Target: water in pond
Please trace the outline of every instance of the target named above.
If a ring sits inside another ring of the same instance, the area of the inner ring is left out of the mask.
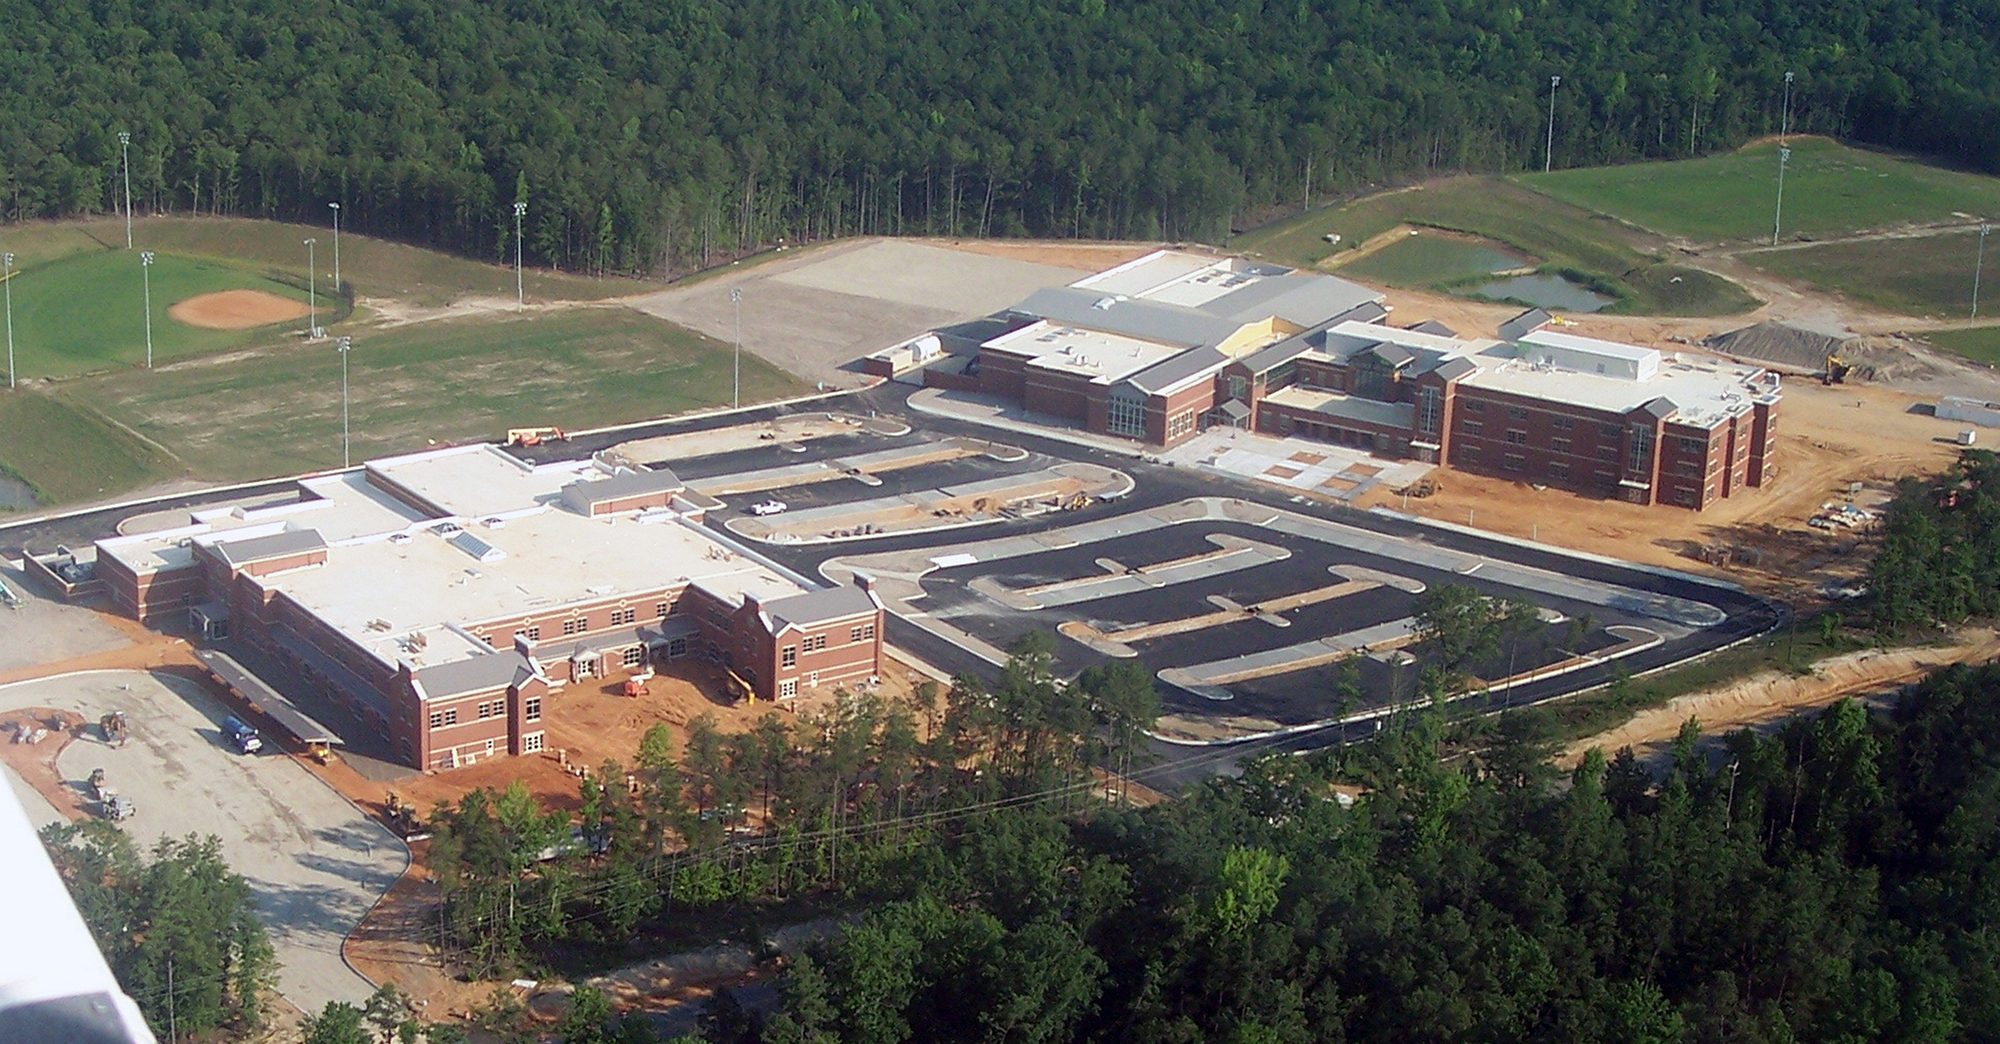
[[[1498,300],[1513,300],[1553,310],[1582,313],[1596,312],[1614,303],[1614,299],[1557,275],[1549,274],[1532,274],[1511,277],[1482,284],[1472,288],[1470,293],[1475,296]]]
[[[0,511],[29,509],[37,506],[37,501],[31,488],[24,483],[4,474],[0,474]]]

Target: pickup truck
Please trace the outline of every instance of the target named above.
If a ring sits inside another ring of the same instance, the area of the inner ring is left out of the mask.
[[[233,716],[225,718],[221,726],[222,735],[230,741],[242,754],[253,754],[259,752],[263,745],[258,731],[252,726]]]

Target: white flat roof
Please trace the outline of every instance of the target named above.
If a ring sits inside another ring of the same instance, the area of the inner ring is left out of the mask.
[[[1460,380],[1460,386],[1476,387],[1588,408],[1621,413],[1664,396],[1678,408],[1671,421],[1709,429],[1727,417],[1748,411],[1760,397],[1775,400],[1781,390],[1775,375],[1756,367],[1735,365],[1700,356],[1663,355],[1656,375],[1642,380],[1535,365],[1511,357],[1512,350],[1504,346],[1469,357],[1482,368]]]
[[[193,559],[193,546],[303,529],[314,529],[330,544],[403,530],[426,517],[370,484],[362,473],[358,472],[301,480],[299,500],[250,508],[240,506],[190,510],[186,526],[98,542],[101,553],[142,574],[189,565]]]
[[[1028,358],[1027,367],[1087,376],[1096,384],[1111,383],[1183,352],[1184,348],[1116,334],[1061,325],[1042,320],[987,342],[984,347]]]
[[[1140,297],[1163,284],[1210,267],[1218,262],[1216,258],[1179,251],[1162,249],[1076,281],[1069,285],[1108,294]]]

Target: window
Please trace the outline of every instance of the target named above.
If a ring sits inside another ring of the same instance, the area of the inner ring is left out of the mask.
[[[1598,447],[1597,456],[1601,459],[1614,462],[1617,458],[1617,447],[1615,443],[1605,443]]]
[[[663,619],[670,615],[673,603],[666,601],[657,602],[655,607],[656,617]]]
[[[540,637],[540,629],[538,625],[525,627],[515,632],[516,636],[523,637],[531,642],[538,641]]]
[[[875,636],[875,624],[872,623],[854,627],[850,630],[850,641],[857,642],[872,640]]]
[[[1604,423],[1601,428],[1603,436],[1609,439],[1617,439],[1621,434],[1621,429],[1619,425],[1615,423]]]
[[[475,632],[474,637],[486,645],[490,648],[494,647],[491,637],[485,633]]]
[[[1421,431],[1435,433],[1440,429],[1442,406],[1442,393],[1436,388],[1424,388],[1419,392],[1418,426]]]
[[[499,701],[480,701],[476,707],[476,715],[478,719],[483,720],[497,716],[502,705]]]
[[[541,697],[529,697],[524,700],[523,707],[523,721],[534,722],[541,720]]]
[[[796,698],[798,684],[796,679],[787,679],[780,682],[778,688],[778,698],[783,699]]]
[[[429,716],[429,727],[434,730],[441,728],[444,723],[442,712],[432,711]]]
[[[1520,421],[1527,419],[1528,411],[1524,408],[1520,407],[1507,407],[1507,416],[1509,420]]]
[[[1114,395],[1109,400],[1107,406],[1107,428],[1110,434],[1132,437],[1141,437],[1145,434],[1143,401]]]
[[[1692,506],[1696,501],[1696,492],[1694,488],[1684,486],[1675,488],[1674,499],[1675,503],[1685,506]]]
[[[820,651],[826,648],[828,639],[825,634],[806,636],[802,642],[803,651],[808,652]]]
[[[1174,415],[1169,419],[1167,427],[1167,437],[1171,439],[1186,435],[1194,431],[1195,425],[1195,415],[1193,411],[1185,411]]]
[[[685,656],[687,652],[687,639],[683,637],[670,638],[667,644],[667,654],[670,659],[676,659]]]
[[[613,626],[634,624],[636,617],[636,608],[624,607],[613,610],[610,616],[610,622]]]
[[[1679,437],[1678,441],[1682,451],[1688,454],[1700,456],[1707,454],[1709,446],[1706,440],[1692,437]]]
[[[1574,428],[1575,422],[1573,418],[1562,415],[1555,415],[1552,419],[1553,426],[1556,430],[1563,431],[1569,431]]]
[[[788,645],[781,648],[781,667],[790,668],[796,667],[798,659],[798,646]]]
[[[1484,411],[1484,402],[1474,399],[1461,400],[1460,408],[1468,413],[1475,414],[1482,414]]]
[[[1551,439],[1551,448],[1553,452],[1565,454],[1571,452],[1572,444],[1571,439],[1562,437]]]
[[[1568,478],[1569,468],[1568,462],[1550,462],[1547,468],[1547,473],[1552,480],[1565,482]]]
[[[1518,472],[1525,469],[1525,457],[1518,454],[1506,454],[1504,458],[1504,469],[1513,472]]]
[[[1643,471],[1650,458],[1654,434],[1653,429],[1644,425],[1634,425],[1631,430],[1631,436],[1628,459],[1629,471]]]
[[[1461,423],[1460,428],[1461,434],[1476,437],[1480,435],[1483,430],[1483,423],[1473,420],[1466,420]]]
[[[522,739],[522,753],[536,753],[542,751],[544,747],[544,734],[538,732],[525,735]]]
[[[1244,400],[1248,398],[1249,388],[1249,383],[1244,377],[1233,375],[1226,377],[1227,397],[1236,400]]]
[[[1525,445],[1527,442],[1527,433],[1521,429],[1508,429],[1505,435],[1506,443],[1513,445]]]
[[[621,664],[626,667],[638,667],[645,661],[645,650],[643,646],[632,646],[622,651],[621,658]]]
[[[582,619],[568,619],[563,622],[562,627],[562,633],[566,636],[577,634],[584,631],[586,621]]]
[[[458,713],[456,707],[443,711],[443,715],[442,726],[446,727],[455,726],[458,722]]]

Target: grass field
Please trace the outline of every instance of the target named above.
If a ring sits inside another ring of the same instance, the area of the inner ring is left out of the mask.
[[[1927,333],[1923,335],[1924,340],[1936,347],[1989,366],[2000,367],[2000,326],[1984,326]]]
[[[1778,147],[1768,141],[1731,153],[1683,161],[1643,163],[1521,176],[1519,182],[1588,211],[1608,214],[1663,234],[1705,240],[1759,240],[1771,236],[1777,192]],[[1821,238],[1915,223],[1931,224],[1968,219],[1954,215],[2000,216],[2000,178],[1950,171],[1907,159],[1854,149],[1824,138],[1794,138],[1785,177],[1784,235]]]
[[[332,287],[332,229],[244,218],[198,217],[157,217],[138,219],[133,230],[136,247],[209,259],[255,272],[276,267],[305,280],[308,254],[303,239],[317,239],[316,259],[322,291]],[[466,296],[513,297],[513,269],[502,263],[485,263],[343,231],[340,238],[342,279],[363,296],[400,298],[415,306],[437,307]],[[30,266],[82,253],[124,250],[124,224],[120,218],[40,223],[0,228],[0,248],[16,251],[19,263]],[[594,300],[657,289],[656,284],[616,277],[601,279],[529,268],[524,274],[524,290],[531,300]]]
[[[145,305],[138,252],[100,252],[70,255],[54,262],[21,268],[12,283],[16,362],[23,378],[59,377],[145,363]],[[169,318],[167,309],[176,302],[205,293],[231,289],[254,289],[304,302],[307,292],[240,269],[163,252],[158,253],[150,274],[153,347],[156,364],[180,356],[225,349],[277,335],[272,328],[235,331],[198,329]]]
[[[1534,262],[1522,254],[1486,241],[1425,230],[1393,242],[1358,259],[1340,266],[1339,272],[1351,278],[1400,286],[1441,286],[1501,271],[1532,266]]]
[[[1441,228],[1487,239],[1541,260],[1548,267],[1582,274],[1614,291],[1620,301],[1608,311],[1628,314],[1729,315],[1753,309],[1757,302],[1740,287],[1720,277],[1664,261],[1664,246],[1647,234],[1508,181],[1486,177],[1462,177],[1433,182],[1419,188],[1382,193],[1255,230],[1233,240],[1231,245],[1289,265],[1320,266],[1338,251],[1349,249],[1404,224]],[[1337,246],[1323,242],[1328,232],[1341,234],[1343,242]]]
[[[85,408],[78,408],[48,396],[24,389],[11,393],[0,392],[0,430],[9,436],[0,442],[0,467],[31,486],[42,501],[55,502],[93,499],[177,476],[181,470],[178,463]]]
[[[507,427],[546,425],[580,428],[685,412],[729,403],[731,354],[729,346],[622,307],[608,306],[517,317],[467,319],[394,328],[356,341],[349,359],[353,459],[420,449],[429,444],[499,437]],[[340,369],[338,353],[322,345],[193,359],[150,373],[130,371],[62,386],[63,399],[117,402],[120,417],[147,436],[173,448],[196,476],[209,479],[248,479],[340,464]],[[747,404],[802,393],[810,388],[747,353],[743,360],[743,399]]]
[[[1857,240],[1740,253],[1737,258],[1764,271],[1815,285],[1903,314],[1947,317],[1968,315],[1978,235],[1971,231],[1956,231],[1934,235]],[[1995,275],[2000,249],[1988,249],[1987,275]],[[1987,286],[2000,292],[2000,281],[1988,280]]]

